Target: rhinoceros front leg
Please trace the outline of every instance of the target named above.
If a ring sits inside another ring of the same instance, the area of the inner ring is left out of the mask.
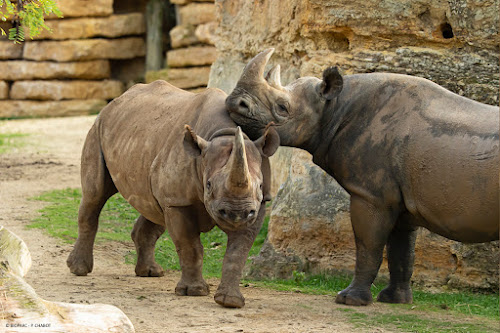
[[[225,307],[236,308],[242,308],[245,304],[245,300],[240,291],[239,284],[244,266],[251,248],[255,239],[261,228],[265,214],[265,204],[263,203],[261,207],[257,218],[254,224],[247,228],[240,230],[231,232],[227,232],[228,238],[228,242],[226,251],[223,262],[222,275],[221,282],[214,296],[215,301],[219,304]]]
[[[383,255],[383,250],[389,234],[393,228],[395,221],[395,213],[387,209],[381,209],[356,196],[351,196],[351,221],[354,233],[356,246],[356,257],[355,274],[353,280],[349,286],[338,294],[336,298],[337,303],[352,305],[367,305],[373,302],[370,288],[377,274],[381,264]]]
[[[137,276],[148,277],[159,277],[164,275],[164,272],[161,266],[157,264],[154,257],[155,245],[158,239],[164,232],[166,228],[165,226],[158,225],[150,221],[141,215],[136,221],[131,235],[135,245],[138,257],[137,258],[137,262],[135,270]]]
[[[200,229],[197,221],[196,210],[192,207],[178,207],[166,209],[166,223],[168,231],[176,247],[182,272],[181,279],[178,283],[175,289],[176,296],[205,296],[209,294],[209,286],[202,277],[203,249],[200,238]]]
[[[376,299],[381,302],[394,303],[411,303],[413,299],[410,284],[410,280],[412,275],[415,255],[416,228],[409,223],[409,216],[406,214],[399,218],[396,226],[389,236],[387,247],[388,264],[390,275],[390,281],[389,286],[382,290]]]

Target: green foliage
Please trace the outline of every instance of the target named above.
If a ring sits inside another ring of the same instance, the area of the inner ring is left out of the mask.
[[[9,20],[13,22],[13,27],[9,29],[8,38],[16,43],[22,43],[25,39],[25,28],[29,29],[29,37],[33,37],[39,35],[43,28],[50,31],[50,29],[45,23],[44,16],[53,13],[59,17],[62,17],[62,13],[58,8],[54,0],[29,0],[15,1],[14,4],[9,0],[0,0],[0,19],[5,22]],[[5,36],[6,32],[1,28],[0,29],[1,34]]]

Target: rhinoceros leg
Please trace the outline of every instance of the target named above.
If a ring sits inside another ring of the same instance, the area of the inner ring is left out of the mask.
[[[155,245],[158,239],[164,232],[166,228],[165,226],[158,225],[150,221],[141,215],[136,221],[132,233],[132,237],[138,254],[136,267],[135,270],[137,276],[148,277],[148,276],[155,277],[163,276],[164,272],[161,266],[156,263],[154,256]]]
[[[412,293],[410,285],[410,280],[412,275],[415,255],[416,228],[408,223],[409,218],[406,213],[398,219],[398,223],[390,235],[387,244],[387,249],[388,263],[390,274],[390,281],[389,286],[382,290],[376,299],[381,302],[394,303],[412,303]]]
[[[98,218],[103,206],[110,197],[117,192],[117,190],[106,167],[103,155],[100,149],[99,141],[97,133],[97,127],[94,125],[90,131],[85,142],[82,154],[81,172],[82,184],[82,198],[79,209],[78,220],[78,237],[74,247],[67,260],[67,264],[71,272],[79,276],[86,275],[93,270],[93,247],[98,225]]]
[[[393,228],[396,220],[395,213],[386,208],[380,208],[376,207],[359,197],[353,195],[351,198],[351,221],[354,233],[356,246],[356,259],[355,274],[353,280],[349,286],[338,294],[336,298],[337,303],[352,305],[367,305],[373,302],[370,288],[377,274],[381,264],[383,255],[383,250],[388,238],[389,234]]]
[[[178,283],[175,289],[176,295],[183,296],[205,296],[209,294],[209,286],[204,280],[202,276],[203,252],[203,248],[200,238],[200,230],[197,221],[197,211],[192,207],[177,207],[175,208],[169,208],[165,210],[166,216],[166,223],[168,231],[176,247],[182,272],[181,279]]]
[[[226,232],[228,236],[228,242],[226,251],[223,262],[222,275],[221,282],[214,296],[215,301],[219,304],[225,307],[236,308],[242,308],[245,304],[245,300],[240,291],[239,284],[244,266],[251,248],[255,239],[261,228],[265,214],[265,204],[263,203],[260,209],[255,223],[247,228],[238,231],[230,232]]]

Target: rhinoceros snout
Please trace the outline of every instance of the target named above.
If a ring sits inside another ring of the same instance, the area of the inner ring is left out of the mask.
[[[235,210],[223,209],[219,209],[218,212],[219,217],[224,220],[228,222],[234,223],[238,223],[247,222],[255,218],[256,214],[256,210],[254,209]]]

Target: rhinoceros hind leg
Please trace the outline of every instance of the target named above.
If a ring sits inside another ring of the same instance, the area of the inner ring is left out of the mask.
[[[205,296],[209,294],[209,286],[202,277],[203,249],[200,238],[200,230],[197,222],[197,210],[193,207],[177,207],[175,208],[168,208],[165,212],[167,229],[176,247],[182,272],[181,279],[178,283],[175,289],[175,294],[179,296]]]
[[[412,303],[412,293],[410,285],[410,281],[413,270],[415,254],[416,228],[409,223],[410,216],[405,214],[400,217],[397,225],[391,233],[387,243],[387,249],[388,263],[390,274],[390,282],[388,286],[380,292],[377,298],[378,302],[395,303]]]
[[[90,130],[85,143],[82,154],[81,174],[82,182],[82,198],[79,209],[78,220],[78,238],[72,251],[67,260],[67,264],[73,274],[83,276],[91,272],[93,268],[93,247],[98,226],[98,218],[103,206],[109,198],[117,192],[116,188],[107,169],[100,147],[99,140],[97,134],[97,125]]]
[[[349,305],[366,305],[371,304],[373,300],[371,295],[370,288],[377,274],[382,262],[383,250],[389,235],[396,222],[398,213],[388,208],[377,207],[360,197],[353,195],[351,198],[351,221],[355,237],[356,249],[356,259],[355,274],[353,280],[349,286],[338,294],[336,298],[337,303]]]
[[[158,239],[165,231],[165,226],[158,225],[148,220],[142,215],[136,220],[132,233],[132,238],[134,242],[138,256],[135,271],[137,276],[146,277],[159,277],[164,275],[163,267],[156,263],[154,256],[155,245]]]

